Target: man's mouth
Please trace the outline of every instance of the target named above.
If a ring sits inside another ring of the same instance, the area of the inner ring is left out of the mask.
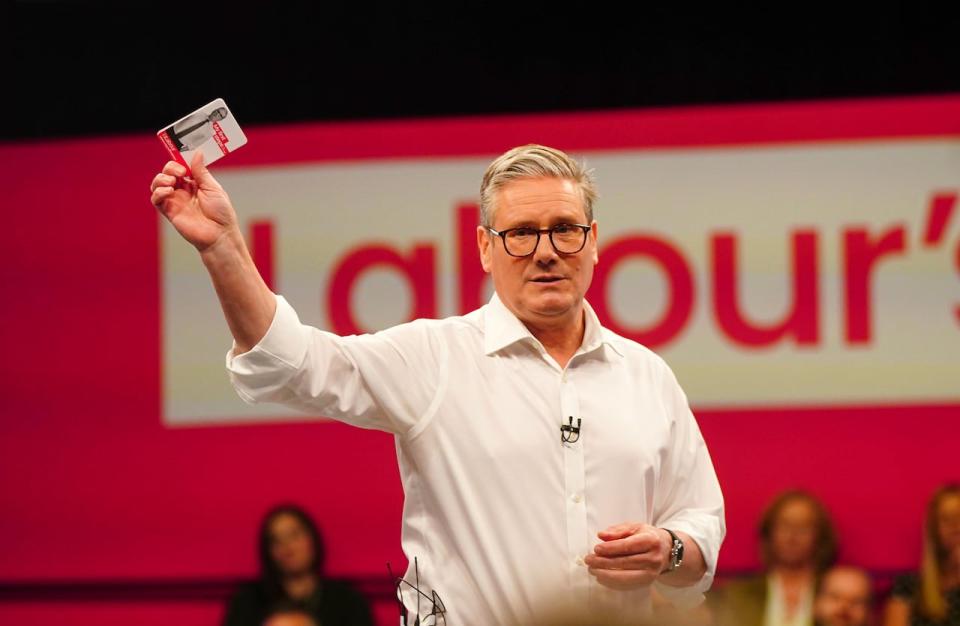
[[[559,275],[542,275],[533,277],[530,282],[545,283],[552,283],[557,282],[563,279],[563,277]]]

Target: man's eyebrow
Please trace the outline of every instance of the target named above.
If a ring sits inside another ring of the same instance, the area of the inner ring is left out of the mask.
[[[539,226],[537,222],[533,220],[529,219],[523,219],[510,223],[504,230],[515,228],[538,228]]]
[[[545,229],[558,224],[569,224],[580,223],[579,219],[574,214],[566,214],[556,216],[546,223]],[[525,218],[513,222],[502,230],[506,230],[510,228],[535,228],[539,229],[540,225],[539,221],[529,218]]]

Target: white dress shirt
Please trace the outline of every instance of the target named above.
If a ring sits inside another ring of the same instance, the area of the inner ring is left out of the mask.
[[[417,557],[421,588],[438,592],[447,610],[447,624],[520,624],[554,601],[639,615],[650,609],[649,589],[618,591],[597,584],[582,560],[599,542],[597,532],[622,522],[644,522],[687,533],[698,544],[709,570],[697,585],[680,590],[658,584],[658,589],[677,603],[696,603],[711,584],[725,530],[722,495],[705,443],[683,393],[669,367],[653,352],[602,327],[590,305],[585,303],[585,333],[581,347],[563,369],[495,295],[487,305],[462,317],[411,322],[371,335],[341,337],[301,324],[290,304],[277,296],[277,311],[268,332],[252,350],[238,356],[227,353],[226,365],[238,394],[247,402],[275,402],[356,425],[394,433],[405,498],[402,525],[402,547],[411,564],[405,579],[413,581],[413,558]],[[560,426],[571,416],[582,421],[579,442],[562,444]]]

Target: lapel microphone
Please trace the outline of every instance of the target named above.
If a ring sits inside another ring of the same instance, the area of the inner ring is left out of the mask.
[[[580,440],[581,421],[580,417],[576,419],[576,426],[573,425],[574,417],[570,416],[568,418],[568,424],[562,424],[560,428],[561,434],[561,442],[565,444],[568,443],[575,443]]]

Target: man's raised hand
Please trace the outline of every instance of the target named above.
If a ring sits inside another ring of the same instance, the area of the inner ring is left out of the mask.
[[[203,154],[198,150],[191,161],[192,177],[186,177],[186,168],[175,161],[168,161],[161,172],[155,176],[151,184],[151,202],[171,223],[178,232],[201,252],[211,247],[227,233],[238,228],[236,214],[225,191],[210,173],[203,161]]]

